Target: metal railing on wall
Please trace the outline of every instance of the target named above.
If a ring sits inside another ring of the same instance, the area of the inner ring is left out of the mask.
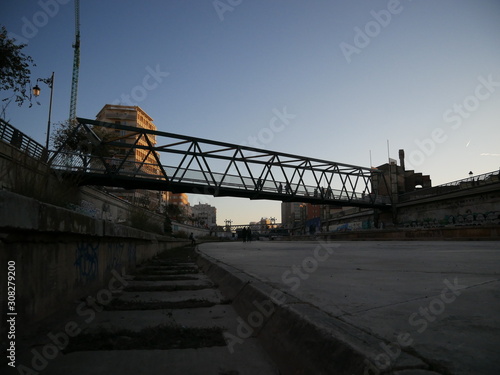
[[[482,185],[500,182],[500,170],[490,172],[473,176],[439,185],[432,187],[419,189],[414,191],[399,195],[399,201],[404,202],[412,200],[454,192],[464,189],[468,189]]]
[[[43,160],[47,160],[47,150],[42,145],[14,127],[4,120],[0,119],[0,140],[1,140],[13,146],[22,151],[26,154],[34,158]]]

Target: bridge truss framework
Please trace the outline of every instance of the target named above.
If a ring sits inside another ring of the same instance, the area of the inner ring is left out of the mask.
[[[319,204],[379,208],[391,206],[390,196],[379,195],[379,191],[389,191],[384,174],[380,170],[295,155],[142,128],[78,118],[77,123],[67,140],[78,139],[78,145],[70,147],[68,140],[52,153],[49,163],[59,173],[78,177],[81,185],[115,186],[130,189],[141,189],[250,198]]]

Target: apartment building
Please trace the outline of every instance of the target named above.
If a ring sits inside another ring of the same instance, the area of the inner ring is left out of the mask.
[[[160,174],[160,170],[154,154],[149,152],[148,150],[135,148],[130,154],[130,145],[136,143],[142,146],[148,146],[148,140],[133,132],[119,129],[108,129],[111,139],[124,144],[124,147],[116,147],[110,153],[121,162],[126,157],[123,167],[125,171],[138,170],[145,173],[152,174]],[[95,120],[111,123],[153,130],[157,130],[152,118],[143,110],[137,106],[128,106],[107,104],[99,111]],[[162,201],[163,192],[135,189],[109,188],[110,192],[119,197],[131,203],[152,209],[159,209]],[[149,141],[154,146],[156,143],[156,136],[148,134]]]
[[[211,227],[216,225],[216,208],[208,204],[199,203],[191,207],[192,213],[193,221],[198,223],[203,226]]]

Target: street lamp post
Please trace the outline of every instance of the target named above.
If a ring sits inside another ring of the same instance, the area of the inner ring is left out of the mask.
[[[37,79],[37,83],[35,87],[33,89],[33,95],[37,97],[40,95],[41,90],[39,86],[38,85],[38,81],[41,81],[45,83],[49,86],[50,90],[50,95],[49,110],[47,127],[46,142],[46,155],[48,158],[49,144],[50,134],[51,118],[52,106],[53,96],[54,76],[54,72],[52,72],[52,74],[50,78],[46,79]]]

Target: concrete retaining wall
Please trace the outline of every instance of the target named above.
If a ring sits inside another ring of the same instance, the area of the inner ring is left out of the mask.
[[[397,204],[396,220],[393,224],[393,213],[387,210],[376,213],[372,210],[351,208],[337,213],[330,219],[322,223],[322,230],[332,232],[346,230],[354,230],[374,228],[394,228],[392,227],[421,229],[451,227],[457,227],[461,231],[464,226],[500,226],[500,182],[492,181],[486,184],[477,184],[469,186],[461,186],[460,190],[443,191],[439,194],[431,189],[423,190],[412,195],[411,200],[406,196],[401,196],[406,199]],[[429,195],[425,195],[427,190]]]
[[[500,240],[500,226],[495,225],[489,226],[468,226],[452,227],[430,228],[408,228],[375,230],[358,230],[324,233],[320,233],[310,236],[293,236],[280,238],[280,240],[305,241],[315,238],[319,238],[331,240],[347,241],[356,240],[362,241],[377,240],[385,241],[386,240],[443,240]]]
[[[67,306],[73,306],[76,300],[92,295],[107,285],[107,282],[117,273],[130,272],[139,264],[161,252],[172,248],[186,245],[190,241],[155,235],[108,221],[99,220],[6,191],[0,191],[0,265],[6,270],[9,261],[14,261],[16,265],[15,283],[16,293],[16,313],[25,322],[34,323]],[[7,277],[1,277],[0,284],[2,309],[6,308]]]
[[[443,225],[500,225],[500,188],[498,184],[492,183],[488,185],[481,185],[453,193],[445,194],[435,197],[431,197],[398,204],[398,222],[400,226],[413,227],[423,227]]]
[[[478,226],[472,227],[426,228],[428,229],[420,228],[377,230],[330,233],[321,236],[331,240],[500,240],[500,226]]]
[[[91,186],[84,186],[79,188],[79,192],[78,197],[80,202],[78,208],[77,206],[76,211],[95,218],[111,221],[117,223],[127,224],[129,221],[130,215],[133,209],[137,209],[137,207],[125,201],[103,191]],[[151,214],[158,223],[163,223],[164,217],[151,212]]]
[[[180,232],[184,232],[188,235],[192,232],[195,237],[196,238],[202,236],[209,236],[210,234],[210,230],[193,226],[172,221],[172,226],[173,234],[176,235],[176,233]]]

